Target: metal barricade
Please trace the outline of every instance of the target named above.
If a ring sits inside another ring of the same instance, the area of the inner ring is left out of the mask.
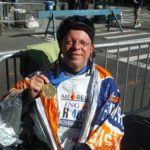
[[[101,63],[104,67],[105,68],[111,72],[118,86],[121,91],[122,105],[122,111],[127,115],[128,115],[141,112],[150,108],[150,65],[149,61],[150,57],[150,38],[144,38],[146,39],[129,40],[131,41],[118,42],[102,44],[95,45],[96,50],[97,54],[97,59],[103,58],[103,62]],[[137,56],[132,56],[135,55]]]
[[[8,24],[10,29],[11,29],[11,26],[9,25],[14,24],[20,22],[27,22],[30,17],[32,16],[37,17],[37,12],[40,10],[44,10],[45,8],[45,4],[41,2],[31,3],[21,3],[13,2],[15,3],[7,2],[0,2],[0,23],[4,23]]]
[[[0,52],[0,97],[10,89],[16,82],[22,78],[20,74],[20,56],[22,55],[23,51],[19,50],[14,50],[16,51],[10,51]]]
[[[116,82],[121,92],[122,103],[122,111],[127,115],[136,113],[144,111],[150,108],[150,65],[149,61],[150,57],[150,38],[146,38],[142,40],[138,40],[112,43],[98,44],[95,45],[96,57],[96,62],[105,68],[110,71]],[[0,55],[0,77],[1,75],[0,81],[0,94],[1,96],[17,81],[22,78],[20,74],[19,66],[20,59],[21,54],[22,56],[22,51],[17,51],[1,52]]]

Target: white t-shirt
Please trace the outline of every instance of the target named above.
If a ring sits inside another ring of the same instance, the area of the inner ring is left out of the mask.
[[[57,93],[58,107],[60,112],[59,119],[59,127],[58,134],[61,140],[61,142],[63,149],[65,146],[65,150],[70,150],[74,144],[78,142],[78,140],[81,130],[84,119],[86,115],[87,110],[89,106],[88,107],[87,91],[90,79],[90,76],[86,74],[81,74],[83,75],[78,75],[71,78],[63,82],[58,86],[57,91],[58,95]]]

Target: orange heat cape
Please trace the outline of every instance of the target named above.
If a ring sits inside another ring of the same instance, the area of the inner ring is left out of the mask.
[[[120,104],[120,95],[119,90],[118,90],[116,85],[109,72],[108,72],[100,66],[96,65],[96,69],[98,73],[99,79],[100,81],[101,79],[101,86],[99,94],[99,98],[97,100],[97,106],[95,112],[94,118],[92,121],[88,135],[85,140],[86,144],[87,144],[94,150],[119,150],[120,148],[120,143],[124,133],[124,129],[123,124],[121,111]],[[46,114],[49,125],[52,131],[54,139],[55,139],[56,145],[59,145],[59,142],[57,134],[58,130],[58,120],[57,101],[54,97],[50,99],[47,99],[41,95],[40,96],[41,100]],[[25,89],[30,85],[29,80],[30,79],[26,78],[25,79],[17,83],[14,87],[12,91],[15,89],[16,90],[21,89]],[[53,76],[52,71],[49,76]],[[49,77],[50,81],[51,83],[51,77]]]

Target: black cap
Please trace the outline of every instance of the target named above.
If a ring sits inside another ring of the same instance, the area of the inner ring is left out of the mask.
[[[93,44],[94,40],[95,34],[95,31],[94,24],[92,20],[86,17],[80,16],[72,16],[74,17],[70,17],[62,21],[60,25],[57,30],[57,39],[59,43],[60,43],[68,32],[68,31],[72,29],[77,30],[82,30],[86,32],[89,36]]]

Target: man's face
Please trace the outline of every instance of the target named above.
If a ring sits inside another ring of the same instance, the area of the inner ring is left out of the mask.
[[[87,63],[89,58],[93,51],[94,47],[94,46],[91,41],[90,38],[87,33],[81,30],[70,30],[66,36],[64,38],[61,44],[61,49],[63,56],[63,62],[74,71],[77,72],[81,70]]]

